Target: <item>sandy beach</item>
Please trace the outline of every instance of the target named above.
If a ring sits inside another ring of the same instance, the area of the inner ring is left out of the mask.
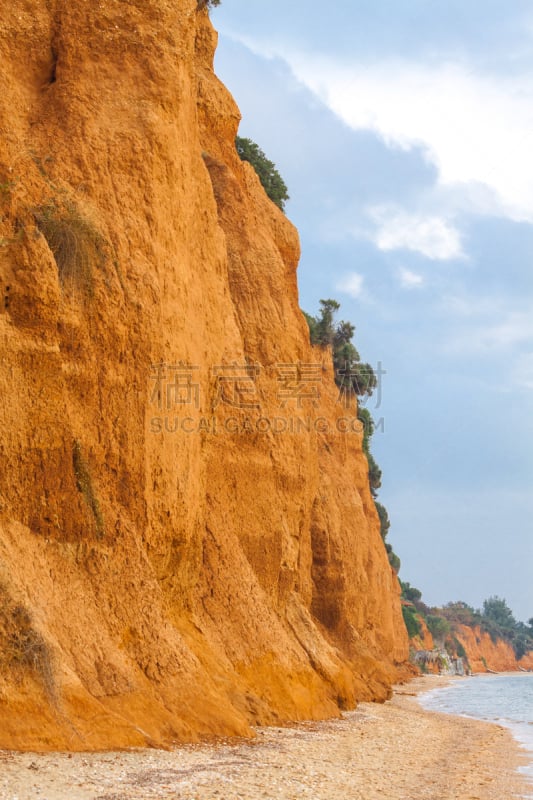
[[[26,754],[0,753],[0,800],[149,800],[153,798],[178,798],[182,800],[222,800],[266,798],[329,800],[333,798],[359,800],[510,800],[532,792],[515,771],[525,758],[509,732],[496,725],[424,711],[416,700],[416,693],[448,683],[449,679],[421,678],[397,689],[393,699],[384,705],[362,704],[342,719],[319,723],[306,723],[290,728],[259,729],[255,740],[224,742],[214,745],[189,745],[170,752],[153,750],[98,754]]]

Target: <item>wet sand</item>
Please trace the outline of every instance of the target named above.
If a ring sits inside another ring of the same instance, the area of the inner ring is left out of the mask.
[[[224,800],[266,798],[329,800],[507,800],[533,793],[533,787],[522,780],[516,771],[525,759],[510,733],[497,725],[423,711],[416,699],[417,692],[447,684],[451,680],[425,676],[397,689],[394,698],[384,705],[362,704],[339,720],[317,723],[305,723],[294,727],[258,729],[256,739],[180,747],[170,752],[154,750],[98,754],[26,754],[0,753],[0,800],[149,800],[153,798],[188,800]]]

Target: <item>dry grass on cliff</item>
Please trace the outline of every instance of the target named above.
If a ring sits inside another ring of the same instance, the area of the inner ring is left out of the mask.
[[[80,440],[75,440],[73,446],[73,466],[78,490],[82,495],[93,516],[96,529],[96,533],[98,537],[102,537],[105,533],[104,521],[99,501],[95,493],[88,465],[83,455]]]
[[[37,226],[45,238],[57,264],[60,282],[64,289],[81,291],[91,298],[94,293],[94,280],[93,271],[94,265],[101,265],[104,257],[103,244],[104,240],[92,221],[78,209],[74,203],[67,201],[62,206],[50,202],[34,210],[34,215]]]
[[[49,647],[42,636],[36,629],[30,614],[24,606],[13,601],[5,585],[0,582],[0,671],[3,675],[9,672],[20,677],[28,670],[40,682],[49,698],[54,700],[55,694],[55,686],[52,655]]]

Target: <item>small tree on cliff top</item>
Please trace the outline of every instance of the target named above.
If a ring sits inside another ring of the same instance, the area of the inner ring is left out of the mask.
[[[372,368],[369,364],[361,362],[360,355],[352,341],[355,331],[355,327],[352,323],[344,321],[336,323],[335,316],[341,305],[336,300],[323,298],[320,302],[320,313],[316,317],[305,314],[309,326],[311,344],[323,347],[331,346],[332,350],[333,362],[336,383],[340,386],[350,386],[357,396],[370,396],[377,385],[377,378]],[[372,431],[367,431],[369,437]]]
[[[208,10],[212,8],[220,5],[221,0],[198,0],[197,5],[197,10],[199,11],[207,9]]]
[[[421,600],[422,596],[422,592],[417,588],[413,586],[408,582],[404,582],[400,581],[402,592],[402,597],[408,601],[413,602]]]
[[[504,599],[497,596],[492,596],[483,602],[483,616],[492,621],[503,628],[513,630],[516,626],[516,621],[511,610]]]
[[[258,176],[263,187],[269,198],[284,212],[285,203],[289,198],[288,189],[274,163],[267,158],[265,154],[257,144],[250,139],[237,136],[235,142],[237,151],[241,159],[250,163]]]

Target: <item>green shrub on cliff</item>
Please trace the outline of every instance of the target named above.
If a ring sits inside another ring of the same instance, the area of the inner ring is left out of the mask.
[[[518,660],[528,653],[532,648],[533,644],[532,640],[528,637],[522,634],[518,634],[513,641],[513,645],[516,657]]]
[[[392,568],[397,575],[399,573],[401,566],[401,561],[398,555],[390,547],[390,550],[387,550],[389,563]]]
[[[483,610],[480,614],[479,624],[491,637],[494,642],[500,639],[505,639],[513,646],[517,660],[528,652],[533,651],[533,637],[531,629],[525,624],[521,622],[517,622],[505,599],[496,596],[492,596],[483,602]]]
[[[315,317],[305,313],[309,328],[311,344],[323,347],[331,347],[335,380],[341,391],[344,400],[350,401],[352,397],[370,397],[377,385],[377,378],[370,364],[361,362],[359,353],[352,341],[356,329],[352,323],[344,321],[335,322],[335,315],[341,305],[334,299],[321,299],[320,304],[320,314]],[[373,497],[377,497],[377,492],[381,485],[382,473],[371,452],[370,443],[374,430],[374,422],[369,410],[358,404],[358,418],[363,425],[363,450],[367,458],[369,471],[369,481]]]
[[[370,451],[367,455],[369,473],[368,471],[369,480],[372,496],[376,499],[378,490],[381,486],[382,478],[382,472]]]
[[[380,522],[380,529],[381,537],[385,543],[390,527],[390,519],[386,508],[380,503],[376,501],[375,504],[376,510],[377,510]]]
[[[303,312],[309,327],[310,341],[312,345],[331,348],[335,381],[340,390],[339,399],[350,402],[355,397],[371,397],[378,384],[378,378],[369,364],[361,362],[359,353],[352,341],[355,333],[355,325],[346,321],[336,322],[335,317],[340,307],[338,301],[331,299],[320,299],[320,311],[316,316]],[[375,500],[381,486],[382,472],[371,451],[371,441],[375,428],[373,417],[368,409],[358,402],[357,407],[357,416],[363,427],[363,436],[362,447],[368,461],[368,476],[371,493]],[[376,508],[380,521],[380,531],[384,543],[391,525],[387,511],[383,505],[376,503]],[[390,545],[386,542],[386,549],[390,565],[397,574],[400,569],[401,561]]]
[[[211,8],[219,6],[222,0],[198,0],[197,5],[197,11],[206,10],[210,10]]]
[[[443,641],[450,631],[450,624],[446,619],[439,615],[427,615],[426,621],[428,628],[434,639]]]
[[[241,159],[251,164],[256,172],[263,187],[269,198],[284,212],[285,203],[289,198],[288,189],[274,163],[267,158],[265,154],[255,142],[248,138],[244,138],[237,136],[235,142],[237,151]]]
[[[349,389],[356,395],[370,397],[377,385],[377,378],[371,366],[367,363],[362,362],[358,351],[352,342],[356,330],[353,324],[344,320],[337,323],[334,318],[341,305],[336,300],[330,299],[321,299],[319,315],[315,316],[305,313],[309,328],[311,344],[323,347],[331,347],[332,352],[335,380],[338,386]]]
[[[410,638],[414,638],[421,634],[421,626],[419,621],[417,618],[415,610],[409,606],[402,605],[402,613],[409,637]]]
[[[319,304],[320,306],[320,313],[316,316],[305,314],[310,330],[310,340],[312,345],[317,345],[323,347],[332,346],[336,328],[335,323],[335,314],[340,308],[338,301],[331,299],[321,299]]]
[[[461,642],[454,635],[452,638],[452,642],[454,650],[458,658],[467,659],[467,654],[464,647]]]
[[[409,582],[400,581],[401,588],[402,592],[402,598],[406,599],[407,601],[414,602],[421,600],[422,594],[420,590],[415,587],[411,586]]]

